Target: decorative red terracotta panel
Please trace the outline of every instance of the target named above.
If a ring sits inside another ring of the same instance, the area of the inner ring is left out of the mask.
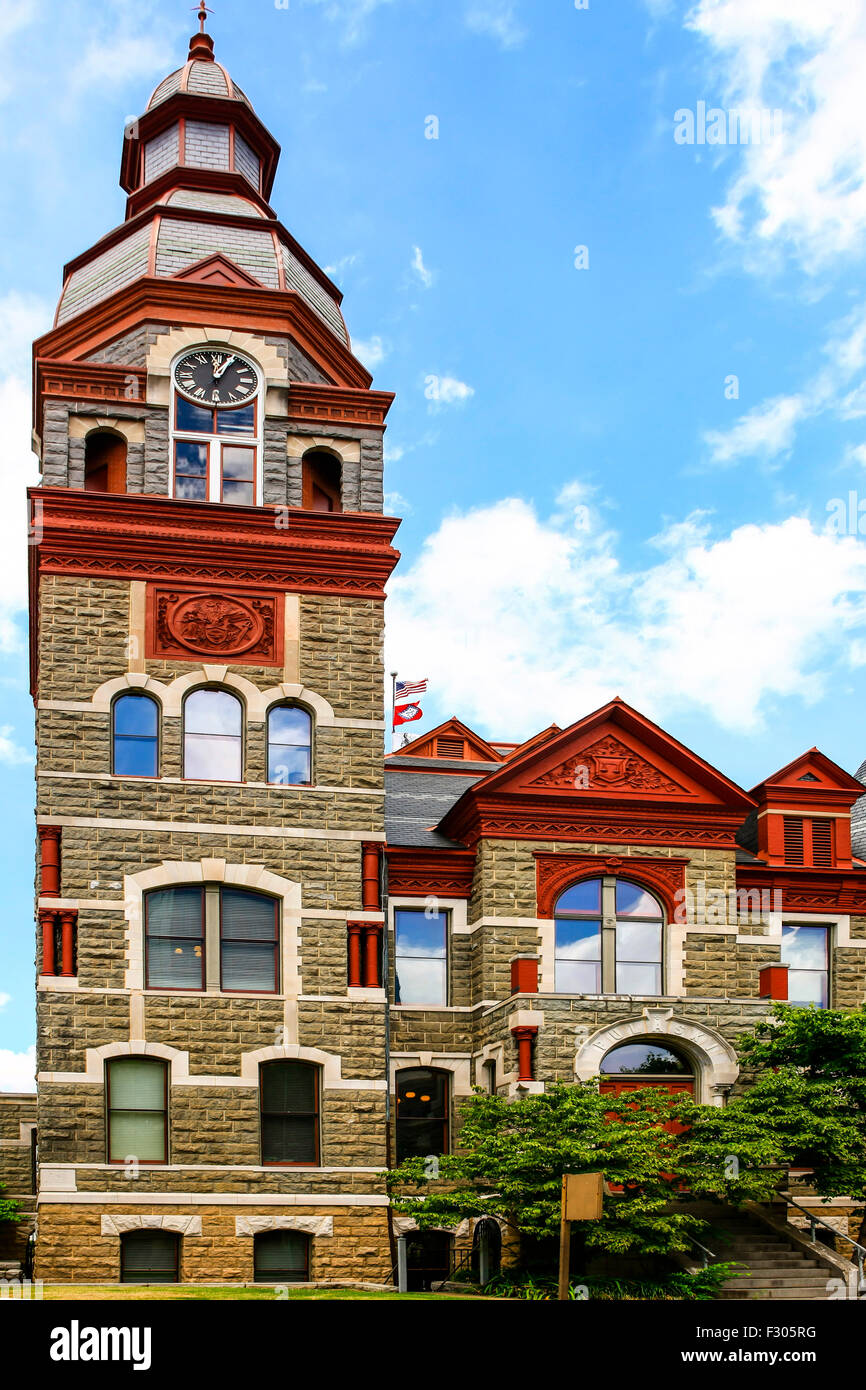
[[[147,609],[147,656],[154,658],[170,657],[189,660],[222,658],[243,664],[278,665],[282,664],[282,601],[279,595],[188,588],[180,586],[149,586]]]
[[[536,852],[537,900],[537,914],[539,918],[552,918],[557,898],[566,888],[583,879],[611,875],[628,879],[647,888],[661,898],[670,920],[674,920],[684,899],[686,859],[637,855],[615,855],[609,854],[587,855]]]

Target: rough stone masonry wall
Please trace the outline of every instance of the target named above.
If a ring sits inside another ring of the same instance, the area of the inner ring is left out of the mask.
[[[28,1237],[35,1223],[35,1198],[32,1177],[32,1152],[29,1126],[34,1125],[37,1119],[37,1099],[35,1094],[0,1093],[0,1200],[13,1200],[18,1201],[22,1220],[0,1223],[0,1263],[21,1261]]]
[[[61,1282],[118,1282],[120,1275],[120,1237],[101,1235],[102,1210],[108,1215],[201,1217],[201,1235],[182,1235],[180,1277],[183,1282],[252,1283],[254,1276],[253,1237],[236,1234],[236,1217],[274,1217],[274,1206],[196,1205],[123,1205],[122,1200],[100,1210],[86,1205],[53,1203],[41,1206],[36,1276]],[[291,1207],[292,1218],[332,1216],[333,1234],[312,1237],[310,1277],[315,1282],[344,1281],[391,1282],[391,1264],[385,1208],[381,1206],[317,1207],[312,1205]]]

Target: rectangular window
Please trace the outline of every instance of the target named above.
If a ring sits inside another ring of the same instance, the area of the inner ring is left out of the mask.
[[[261,1126],[262,1165],[319,1165],[318,1068],[305,1062],[278,1062],[264,1064],[260,1070]]]
[[[252,447],[223,444],[221,451],[221,500],[226,503],[253,505],[255,498],[255,465],[256,451]]]
[[[167,1067],[164,1062],[151,1059],[129,1057],[112,1060],[106,1066],[108,1128],[108,1161],[119,1164],[133,1157],[142,1163],[167,1163]]]
[[[178,499],[204,501],[208,501],[208,444],[185,440],[177,440],[175,444],[175,495]]]
[[[205,974],[205,928],[204,891],[198,887],[179,887],[148,893],[145,898],[146,988],[200,990],[204,988]]]
[[[276,899],[231,888],[223,888],[220,895],[221,987],[224,991],[275,993],[278,989],[278,921]]]
[[[624,994],[657,995],[662,993],[662,922],[627,922],[618,920],[616,932],[616,992]]]
[[[447,978],[447,952],[448,914],[417,909],[395,911],[396,952],[396,1002],[400,1004],[424,1005],[445,1005],[448,1001]]]
[[[821,1008],[829,1007],[829,929],[822,926],[784,924],[782,935],[782,964],[788,965],[788,1002],[800,1005],[814,1004]]]
[[[598,994],[602,993],[601,968],[602,951],[601,942],[601,921],[589,919],[561,920],[556,922],[555,967],[555,992],[583,994]]]

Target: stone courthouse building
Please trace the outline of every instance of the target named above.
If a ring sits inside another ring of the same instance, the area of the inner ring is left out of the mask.
[[[851,810],[863,786],[814,748],[747,792],[621,700],[519,745],[487,742],[455,718],[386,758],[383,653],[385,585],[396,563],[396,521],[383,515],[382,440],[390,400],[353,355],[335,287],[268,204],[280,149],[201,31],[122,140],[126,220],[66,266],[55,326],[35,344],[35,435],[43,481],[31,493],[32,677],[38,724],[38,1276],[48,1281],[391,1281],[406,1222],[390,1213],[381,1171],[405,1155],[446,1150],[459,1103],[476,1084],[510,1096],[597,1074],[611,1092],[657,1080],[719,1106],[738,1083],[738,1037],[765,1014],[773,997],[855,1008],[866,996],[866,863],[851,852]],[[12,1154],[26,1186],[33,1116],[6,1105],[0,1161]],[[416,1266],[447,1264],[447,1235],[413,1247]]]

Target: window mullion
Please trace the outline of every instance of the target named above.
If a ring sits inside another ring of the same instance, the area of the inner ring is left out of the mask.
[[[605,876],[602,881],[602,994],[612,994],[616,992],[616,878]]]
[[[220,891],[218,885],[208,885],[205,890],[205,946],[206,968],[206,991],[211,992],[219,992],[221,985],[220,903]]]

